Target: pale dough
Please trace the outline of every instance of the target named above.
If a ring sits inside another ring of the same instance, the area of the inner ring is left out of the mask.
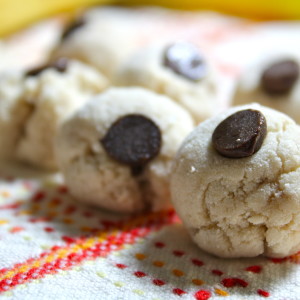
[[[106,78],[97,71],[90,67],[76,61],[69,61],[67,68],[64,72],[59,72],[52,68],[47,69],[35,76],[26,76],[22,73],[14,74],[3,74],[0,83],[0,94],[2,97],[0,104],[0,148],[6,150],[0,152],[1,159],[16,158],[42,168],[51,169],[56,169],[57,165],[54,155],[53,142],[58,128],[62,121],[88,100],[89,97],[102,91],[108,84]]]
[[[163,55],[168,44],[161,44],[142,49],[133,55],[120,67],[115,76],[114,80],[114,84],[121,86],[141,86],[149,89],[161,94],[165,94],[189,111],[197,123],[202,121],[213,115],[217,109],[217,87],[218,77],[216,72],[206,60],[207,68],[207,75],[202,79],[196,82],[187,79],[175,73],[169,68],[163,66]]]
[[[150,209],[155,211],[170,207],[169,179],[171,168],[171,162],[182,141],[193,128],[193,122],[189,113],[166,97],[141,88],[112,88],[102,94],[92,99],[67,121],[63,125],[57,139],[56,146],[56,152],[60,167],[72,195],[80,201],[99,206],[116,212],[135,212]],[[133,176],[129,166],[121,164],[113,159],[108,155],[100,142],[112,124],[120,118],[129,114],[140,114],[152,120],[160,129],[162,137],[162,144],[159,154],[147,164],[142,174],[138,176]]]
[[[108,15],[105,14],[106,10],[104,9],[96,9],[88,12],[82,17],[85,21],[84,25],[78,28],[58,45],[57,49],[53,52],[53,57],[65,56],[80,60],[95,67],[101,71],[106,77],[111,78],[118,67],[128,56],[138,49],[140,42],[138,39],[136,32],[136,23],[132,24],[130,19],[126,19],[124,13],[120,13],[114,16],[108,10]]]
[[[199,247],[206,251],[221,257],[252,257],[262,254],[272,257],[282,257],[293,254],[300,250],[300,144],[300,127],[291,119],[287,116],[274,110],[255,104],[233,108],[200,124],[185,140],[177,155],[172,174],[171,185],[172,199],[176,210],[193,239]],[[267,135],[260,150],[250,157],[234,159],[224,157],[217,153],[213,147],[211,141],[213,131],[220,122],[233,113],[248,108],[253,108],[263,113],[267,122]]]
[[[19,101],[22,93],[22,87],[23,77],[20,72],[16,71],[17,72],[4,72],[0,74],[0,160],[9,159],[13,159],[15,152],[16,143],[21,133],[21,129],[24,123],[30,112],[30,107],[23,101]]]
[[[274,51],[271,53],[265,53],[256,59],[256,61],[248,64],[243,71],[238,83],[233,99],[233,105],[240,105],[255,102],[282,112],[294,119],[298,123],[300,123],[300,77],[296,82],[290,92],[284,95],[276,96],[269,95],[262,89],[260,84],[261,76],[266,67],[273,63],[286,59],[291,59],[295,61],[300,65],[300,55],[294,51],[285,51],[281,50],[279,51]]]

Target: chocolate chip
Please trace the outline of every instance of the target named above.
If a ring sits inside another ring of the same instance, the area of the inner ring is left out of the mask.
[[[39,75],[41,73],[45,70],[49,68],[49,65],[44,65],[31,69],[25,73],[26,78],[28,76],[30,76],[31,77]]]
[[[144,166],[151,160],[158,155],[161,145],[161,133],[159,128],[153,121],[148,118],[138,114],[130,114],[119,119],[114,123],[111,126],[104,137],[101,142],[108,155],[115,160],[121,163],[132,167],[132,173],[135,175],[139,174]]]
[[[142,174],[144,170],[144,165],[140,165],[142,166],[132,166],[131,169],[131,175],[135,177],[136,177]]]
[[[68,65],[68,59],[63,57],[62,57],[51,63],[41,66],[34,68],[30,70],[25,73],[25,76],[36,76],[40,74],[44,71],[48,69],[53,68],[59,72],[61,73],[65,71]]]
[[[270,65],[263,73],[261,79],[261,84],[262,88],[267,94],[272,95],[283,95],[288,93],[292,88],[299,76],[299,65],[295,61],[291,60],[283,60]]]
[[[55,70],[61,73],[65,72],[68,66],[69,61],[68,59],[64,57],[61,57],[59,58],[53,62],[50,66],[53,68],[55,68]]]
[[[85,25],[86,23],[86,21],[82,18],[78,18],[67,26],[62,34],[61,39],[64,40],[68,38],[70,36],[79,28]]]
[[[163,65],[171,69],[176,73],[190,80],[195,81],[200,80],[206,76],[207,70],[206,65],[202,56],[194,45],[188,43],[182,42],[177,42],[167,47],[164,54],[163,61]]]
[[[223,156],[231,158],[241,158],[250,156],[259,150],[267,134],[267,127],[266,120],[263,114],[259,111],[251,109],[238,111],[227,118],[218,125],[214,131],[212,137],[213,146]]]

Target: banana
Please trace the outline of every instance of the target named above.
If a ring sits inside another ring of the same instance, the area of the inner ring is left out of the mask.
[[[110,4],[114,1],[106,0],[0,0],[0,37],[14,32],[32,23],[61,13],[74,11],[80,8],[98,4]]]
[[[123,0],[121,4],[134,5],[157,5],[180,9],[198,10],[200,9],[211,10],[215,10],[227,13],[254,19],[264,20],[285,19],[300,19],[300,0],[253,0],[249,1],[235,0],[163,0],[145,0],[141,1],[133,0]]]
[[[135,5],[156,5],[179,9],[203,9],[216,10],[227,13],[261,20],[278,19],[300,19],[300,0],[253,0],[249,1],[233,0],[143,0],[122,0],[118,1],[110,0],[0,0],[0,36],[6,35],[22,28],[36,21],[64,12],[73,12],[77,9],[93,5],[110,4]]]

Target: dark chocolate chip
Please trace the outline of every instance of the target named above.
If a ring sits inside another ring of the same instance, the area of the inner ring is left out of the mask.
[[[27,76],[31,77],[36,76],[43,72],[45,70],[49,68],[49,65],[44,65],[28,70],[25,74],[26,78]]]
[[[65,72],[68,66],[69,62],[69,60],[65,57],[61,57],[57,59],[52,63],[51,63],[50,67],[55,68],[55,70],[56,70],[61,73]]]
[[[263,114],[259,111],[251,109],[238,111],[227,118],[218,125],[214,131],[212,137],[213,147],[223,156],[233,158],[241,158],[250,156],[259,150],[267,134],[267,127],[266,120]]]
[[[63,32],[61,38],[61,40],[64,40],[71,36],[77,29],[85,25],[86,23],[86,21],[82,18],[78,18],[67,26]]]
[[[167,47],[164,53],[163,61],[163,65],[171,69],[176,73],[190,80],[195,81],[200,80],[206,76],[207,70],[206,65],[202,56],[194,45],[184,42],[177,42]]]
[[[138,175],[134,173],[140,173],[142,169],[141,167],[145,166],[148,162],[158,155],[161,145],[161,133],[158,127],[153,121],[146,117],[138,114],[130,114],[119,119],[114,123],[111,126],[104,137],[101,142],[108,155],[115,160],[121,163],[132,167],[132,174]]]
[[[61,73],[65,72],[66,69],[68,65],[68,59],[63,57],[62,57],[51,63],[41,66],[34,68],[30,70],[25,73],[25,76],[36,76],[40,74],[44,71],[48,69],[53,68],[59,72]]]
[[[299,76],[299,65],[295,61],[291,60],[284,60],[275,63],[269,66],[263,73],[261,79],[261,84],[262,88],[267,94],[272,95],[283,95],[288,93],[292,88]]]
[[[140,165],[142,166],[132,166],[131,168],[131,172],[132,176],[136,177],[142,174],[144,170],[144,165]]]

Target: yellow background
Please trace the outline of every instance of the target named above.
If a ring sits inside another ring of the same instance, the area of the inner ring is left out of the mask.
[[[231,14],[257,19],[300,19],[300,0],[227,0],[144,0],[140,1],[134,0],[124,1],[104,0],[0,0],[0,36],[9,34],[41,19],[52,16],[59,13],[73,11],[82,7],[99,4],[148,5],[159,5],[181,9],[212,9]]]

